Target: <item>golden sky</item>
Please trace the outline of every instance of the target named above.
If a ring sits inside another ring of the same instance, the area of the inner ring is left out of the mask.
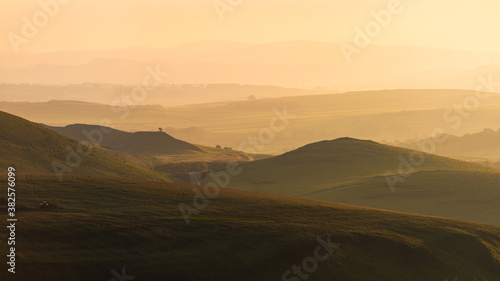
[[[34,37],[19,46],[21,52],[39,52],[65,50],[89,50],[118,49],[136,46],[168,48],[188,42],[200,40],[224,40],[261,43],[294,40],[307,40],[333,42],[348,42],[353,40],[356,26],[362,28],[372,19],[371,12],[386,9],[390,0],[219,0],[223,3],[236,3],[231,11],[226,12],[222,21],[213,7],[215,0],[59,0],[68,4],[58,4],[59,10],[53,17],[49,17],[46,25],[40,28]],[[451,49],[489,51],[497,52],[500,48],[500,38],[498,29],[500,25],[500,0],[394,0],[402,6],[403,12],[393,16],[391,22],[373,40],[372,44],[424,46]],[[0,51],[8,52],[13,50],[9,40],[9,34],[22,35],[23,17],[33,22],[33,17],[43,11],[38,2],[49,3],[58,0],[0,0],[0,32],[3,36],[0,42]]]

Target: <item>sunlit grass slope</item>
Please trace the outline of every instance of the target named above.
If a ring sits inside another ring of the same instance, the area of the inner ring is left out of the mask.
[[[500,174],[499,170],[471,163],[380,144],[374,142],[347,138],[325,141],[308,145],[277,157],[241,164],[241,174],[230,178],[228,188],[295,196],[399,211],[469,220],[484,223],[500,225],[500,207],[497,203],[500,199]],[[213,179],[208,175],[205,179],[209,183]]]
[[[372,141],[347,138],[342,138],[330,141],[324,141],[307,145],[298,149],[276,157],[242,164],[242,173],[231,180],[231,186],[241,184],[246,189],[254,191],[262,191],[283,194],[300,194],[311,191],[309,187],[318,185],[335,183],[358,179],[362,177],[377,175],[383,175],[387,172],[398,173],[401,163],[406,161],[411,164],[410,157],[416,162],[423,162],[419,165],[410,165],[416,170],[449,170],[486,171],[493,170],[483,166],[429,154],[418,153],[412,150],[384,145]],[[408,167],[404,166],[402,171],[407,173]]]
[[[155,171],[126,163],[126,161],[119,159],[108,153],[95,149],[91,153],[84,155],[88,150],[80,146],[81,152],[76,141],[45,128],[39,125],[18,117],[0,111],[0,167],[14,166],[19,172],[26,173],[54,173],[53,163],[56,162],[70,169],[72,174],[92,175],[101,176],[117,176],[130,178],[157,179],[166,179],[165,175]]]

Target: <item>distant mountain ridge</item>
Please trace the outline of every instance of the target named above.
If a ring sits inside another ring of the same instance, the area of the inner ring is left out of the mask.
[[[148,73],[144,69],[159,62],[163,71],[173,73],[168,79],[168,83],[231,83],[280,86],[289,87],[336,87],[346,91],[382,89],[401,87],[406,88],[461,88],[474,90],[476,83],[469,85],[459,80],[448,79],[450,72],[440,70],[453,69],[466,70],[453,73],[452,77],[476,78],[473,69],[494,64],[500,60],[500,54],[405,46],[382,46],[372,45],[349,63],[337,43],[310,41],[290,41],[259,44],[218,41],[197,41],[169,49],[126,49],[111,51],[71,51],[41,54],[30,54],[15,56],[0,56],[0,82],[9,83],[22,83],[63,84],[103,81],[119,84],[140,83],[141,78]],[[437,71],[436,82],[432,76],[425,75],[430,71]],[[446,83],[438,80],[447,79]]]
[[[129,109],[130,114],[125,122],[118,120],[124,108],[113,108],[104,104],[61,101],[31,103],[17,102],[0,102],[0,110],[25,118],[53,126],[65,126],[69,124],[101,124],[102,119],[110,119],[116,129],[132,132],[138,130],[153,131],[160,127],[176,138],[196,144],[203,144],[213,147],[220,145],[236,148],[254,129],[266,127],[274,116],[274,108],[301,117],[296,118],[284,134],[277,134],[262,153],[277,154],[321,140],[338,138],[344,136],[375,140],[385,143],[427,136],[436,128],[442,128],[444,133],[460,135],[477,132],[486,128],[497,128],[500,118],[500,95],[492,94],[487,100],[482,100],[474,114],[456,130],[450,120],[442,116],[453,110],[450,106],[456,103],[462,104],[476,93],[472,91],[452,90],[396,90],[356,92],[341,94],[306,95],[278,98],[262,98],[259,88],[254,88],[256,98],[243,101],[211,104],[202,104],[179,107],[147,107],[140,105]],[[215,87],[226,94],[237,92],[239,87]],[[193,127],[205,131],[193,134],[180,130]],[[458,111],[448,114],[455,120],[460,117]],[[12,86],[8,92],[14,93],[23,89]],[[96,90],[95,95],[101,95],[101,92]],[[87,94],[95,93],[89,89]],[[177,128],[177,132],[168,128]]]
[[[480,158],[493,158],[500,159],[500,129],[496,130],[492,129],[486,129],[481,132],[459,136],[447,134],[442,137],[447,139],[445,141],[436,145],[435,153],[440,155],[453,156],[462,156]],[[418,143],[424,143],[432,139],[423,139],[421,140],[409,140],[394,144],[398,146],[418,150],[422,150]]]

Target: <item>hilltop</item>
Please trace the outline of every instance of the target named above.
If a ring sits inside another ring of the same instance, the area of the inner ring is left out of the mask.
[[[88,136],[83,132],[102,131],[102,140],[98,144],[104,147],[119,151],[137,154],[182,154],[202,151],[200,148],[187,142],[175,138],[163,132],[137,132],[133,133],[122,131],[107,127],[95,125],[76,124],[63,127],[48,127],[51,129],[78,141],[88,141]]]
[[[230,162],[246,162],[254,160],[249,155],[241,151],[237,151],[228,147],[222,148],[215,148],[193,144],[174,138],[168,134],[163,132],[138,132],[132,133],[118,130],[103,126],[79,124],[75,124],[64,127],[43,126],[79,141],[91,141],[99,145],[97,149],[101,150],[127,162],[149,169],[153,169],[163,173],[170,174],[171,178],[184,182],[189,182],[190,178],[187,174],[193,172],[200,172],[219,169],[224,167]]]
[[[497,184],[500,180],[500,170],[476,164],[381,144],[371,141],[346,138],[314,143],[276,157],[241,164],[241,174],[231,177],[227,188],[286,195],[407,212],[453,218],[500,225],[498,200],[500,200],[500,191]],[[203,179],[207,182],[215,181],[209,174]]]
[[[74,174],[100,176],[113,176],[130,178],[155,179],[166,179],[165,175],[155,171],[131,164],[101,150],[93,149],[74,140],[34,123],[16,116],[0,111],[0,155],[0,167],[14,166],[19,173],[53,173],[57,171],[63,174]]]
[[[287,153],[271,158],[242,164],[243,173],[234,179],[239,182],[248,180],[259,191],[263,191],[284,194],[303,193],[302,189],[308,189],[314,185],[327,184],[356,179],[368,176],[383,175],[387,172],[398,173],[402,158],[409,162],[410,155],[415,154],[416,161],[420,161],[418,155],[422,155],[425,159],[422,164],[414,167],[416,171],[427,170],[460,170],[469,171],[473,170],[484,171],[489,169],[483,166],[429,154],[425,154],[412,150],[380,144],[372,141],[349,138],[340,138],[335,140],[313,143]]]
[[[301,266],[307,257],[314,257],[314,251],[319,245],[317,238],[336,244],[328,246],[318,254],[331,253],[324,261],[319,262],[316,270],[308,273],[308,280],[399,280],[403,281],[452,279],[456,276],[463,281],[475,280],[496,281],[500,275],[500,228],[461,221],[371,209],[311,200],[223,189],[186,223],[179,210],[178,203],[193,207],[193,186],[148,181],[81,177],[69,177],[63,185],[55,177],[39,175],[28,177],[18,177],[23,192],[18,193],[18,202],[26,209],[17,212],[22,228],[17,237],[23,246],[22,255],[17,264],[16,280],[27,281],[40,274],[47,280],[88,280],[109,280],[113,278],[112,270],[121,273],[124,267],[127,275],[135,276],[137,280],[232,280],[281,280],[284,273],[295,265]],[[41,199],[56,202],[65,209],[48,211],[35,209]],[[1,243],[0,251],[6,252],[6,243]],[[7,273],[3,269],[0,274],[3,278]]]

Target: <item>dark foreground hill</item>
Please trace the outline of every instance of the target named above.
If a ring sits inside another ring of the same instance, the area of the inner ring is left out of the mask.
[[[138,132],[132,133],[101,126],[80,124],[76,124],[63,127],[48,127],[51,129],[76,140],[81,141],[89,141],[88,132],[97,131],[102,132],[102,138],[91,138],[90,141],[94,143],[97,139],[99,145],[118,151],[137,154],[179,154],[202,151],[199,147],[177,139],[163,132]]]
[[[53,176],[30,176],[18,175],[18,249],[15,277],[6,271],[6,263],[1,264],[0,279],[21,281],[42,280],[144,280],[155,281],[176,280],[263,281],[272,280],[379,281],[452,280],[456,277],[461,281],[497,281],[500,274],[500,228],[491,226],[441,218],[421,216],[317,201],[223,189],[214,198],[198,200],[197,214],[190,215],[190,224],[186,223],[179,209],[179,202],[194,208],[193,201],[196,195],[191,186],[150,181],[76,177],[69,177],[63,185]],[[63,209],[43,210],[35,209],[41,199],[58,203]],[[0,249],[1,253],[7,253],[7,243],[1,242]]]
[[[228,188],[295,196],[406,212],[447,217],[491,224],[500,225],[500,205],[495,202],[500,202],[500,174],[498,170],[479,165],[406,149],[379,144],[375,142],[346,138],[314,143],[277,157],[241,164],[241,174],[230,177]],[[212,176],[207,176],[204,181],[213,182]]]
[[[14,166],[21,173],[59,173],[63,179],[65,174],[75,174],[101,176],[114,176],[130,178],[155,179],[164,179],[165,175],[149,169],[126,163],[110,154],[100,150],[92,149],[85,145],[80,144],[76,141],[39,125],[18,117],[0,111],[0,167]]]

